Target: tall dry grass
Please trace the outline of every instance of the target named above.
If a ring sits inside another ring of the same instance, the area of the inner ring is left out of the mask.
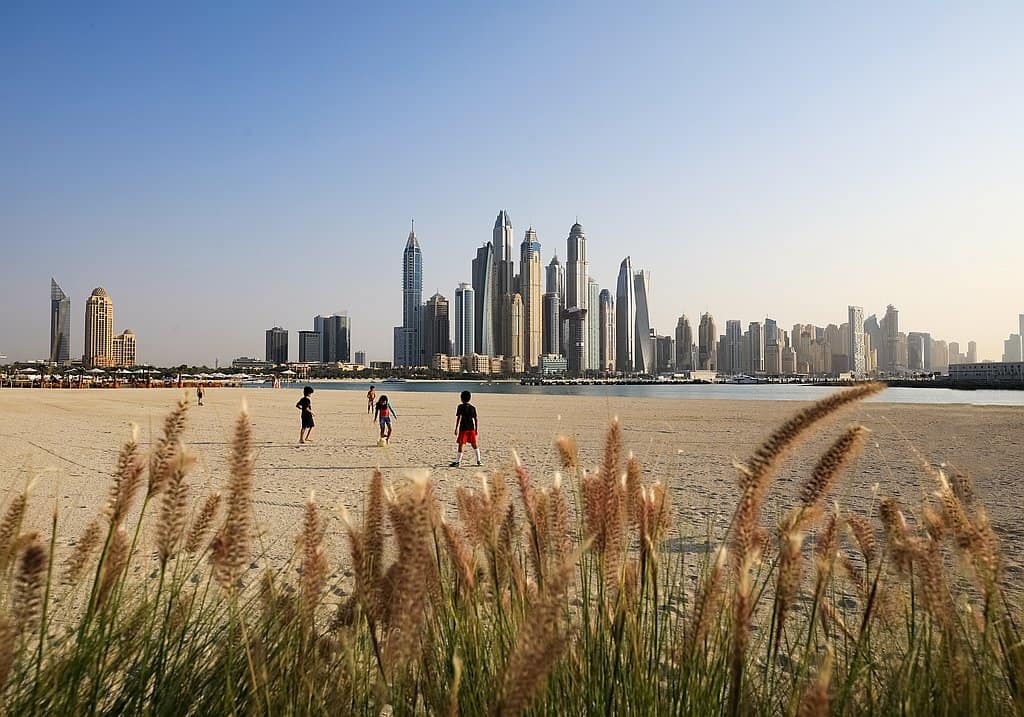
[[[1021,714],[1024,657],[1017,613],[1009,603],[999,540],[965,473],[925,466],[934,491],[911,509],[884,494],[869,513],[835,503],[836,488],[854,463],[866,433],[860,425],[843,429],[806,473],[776,525],[766,525],[763,508],[778,468],[797,442],[811,440],[814,427],[878,388],[862,385],[802,410],[772,434],[739,469],[738,506],[725,536],[696,554],[673,549],[676,526],[665,483],[646,479],[640,458],[627,452],[618,422],[610,424],[599,465],[589,470],[571,437],[556,441],[562,469],[551,478],[534,476],[518,459],[456,491],[454,512],[445,509],[429,476],[418,474],[388,486],[378,471],[369,478],[362,516],[333,521],[311,494],[299,516],[293,560],[272,570],[250,570],[256,560],[255,465],[251,428],[244,410],[235,425],[224,488],[192,503],[188,478],[193,459],[185,444],[187,403],[175,407],[150,451],[142,452],[133,433],[120,453],[107,498],[59,567],[53,560],[57,539],[23,529],[29,490],[14,495],[0,518],[0,714],[397,714],[650,714],[655,715]],[[328,555],[340,532],[352,578],[331,583]]]

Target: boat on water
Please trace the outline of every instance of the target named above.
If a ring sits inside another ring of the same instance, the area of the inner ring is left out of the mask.
[[[406,379],[397,377],[388,377],[381,382],[387,384],[398,383],[402,383],[406,382]]]

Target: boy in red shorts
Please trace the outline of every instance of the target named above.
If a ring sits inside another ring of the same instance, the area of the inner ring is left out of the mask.
[[[482,465],[481,454],[477,444],[477,434],[478,422],[476,408],[470,403],[471,395],[470,391],[463,391],[460,396],[461,402],[457,409],[456,414],[455,434],[457,437],[458,451],[456,459],[449,465],[453,467],[460,467],[463,454],[464,445],[468,442],[474,448],[477,466]]]

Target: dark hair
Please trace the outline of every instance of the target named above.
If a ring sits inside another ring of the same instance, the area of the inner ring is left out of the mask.
[[[377,403],[378,405],[382,405],[388,402],[388,398],[387,395],[382,395],[378,398]]]
[[[303,396],[307,396],[311,395],[314,391],[313,387],[306,385],[303,390]]]
[[[471,399],[471,393],[467,390],[463,390],[460,395],[462,402],[469,402]]]
[[[370,386],[370,389],[374,389],[375,387],[372,383]]]

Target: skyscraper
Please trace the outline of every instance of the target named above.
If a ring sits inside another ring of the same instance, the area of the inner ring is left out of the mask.
[[[506,358],[523,360],[525,340],[525,312],[522,297],[518,292],[511,296],[509,317],[510,337]],[[509,365],[517,365],[513,363]]]
[[[713,316],[709,313],[704,313],[701,317],[698,329],[698,352],[699,370],[718,371],[717,343],[718,339],[717,330]]]
[[[347,313],[339,312],[331,315],[314,317],[314,331],[320,335],[319,343],[320,347],[320,361],[324,363],[351,363],[351,320]],[[314,361],[313,354],[309,354],[308,361]],[[301,353],[302,340],[300,331],[300,357]]]
[[[543,340],[543,267],[541,261],[541,247],[535,231],[531,227],[526,232],[520,248],[520,259],[519,290],[522,297],[525,321],[524,352],[524,366],[528,371],[537,367],[540,354],[544,353]]]
[[[494,251],[492,258],[494,264],[495,290],[493,297],[492,319],[494,324],[493,331],[496,354],[505,355],[510,354],[512,295],[514,291],[514,279],[515,263],[513,251],[513,227],[507,211],[501,210],[498,214],[492,231],[492,243]]]
[[[102,287],[97,287],[86,302],[85,319],[85,336],[83,364],[90,367],[106,367],[112,365],[112,340],[114,321],[114,313],[112,301],[106,291]]]
[[[693,339],[692,328],[685,313],[679,317],[675,330],[676,352],[675,366],[677,371],[691,371],[694,369],[693,360]]]
[[[587,287],[588,291],[588,312],[587,316],[588,336],[588,369],[594,371],[603,370],[600,357],[601,322],[600,307],[600,300],[601,288],[598,282],[592,277],[588,277]]]
[[[304,363],[319,363],[323,361],[323,353],[322,346],[323,334],[316,330],[309,331],[301,330],[298,333],[299,362]]]
[[[628,255],[621,261],[617,282],[615,307],[616,311],[616,370],[628,374],[637,371],[635,354],[636,348],[636,307],[634,274],[631,263],[631,259]]]
[[[396,366],[417,366],[423,364],[422,322],[422,253],[414,229],[414,222],[403,253],[402,272],[403,300],[403,322],[401,326],[394,329],[394,362]]]
[[[634,295],[636,306],[636,318],[635,333],[636,345],[635,352],[636,370],[642,373],[653,374],[657,371],[654,340],[651,331],[648,300],[649,292],[650,272],[645,270],[637,270],[634,275]]]
[[[280,327],[276,326],[266,331],[266,343],[265,360],[270,363],[275,364],[284,364],[288,362],[288,356],[289,340],[288,331]]]
[[[588,288],[588,266],[586,250],[586,239],[582,226],[577,222],[571,227],[567,242],[568,257],[566,267],[565,292],[565,306],[568,313],[569,331],[569,342],[567,348],[568,372],[579,375],[589,369],[588,327],[586,323],[589,297]]]
[[[488,242],[477,250],[477,255],[472,264],[472,282],[475,303],[474,322],[475,352],[482,355],[495,355],[494,317],[495,276],[494,261],[494,248],[492,242]]]
[[[743,372],[741,356],[742,346],[742,328],[740,320],[727,320],[724,346],[725,352],[720,358],[722,372],[728,374],[737,374]]]
[[[70,299],[62,290],[55,280],[51,277],[51,290],[50,363],[65,364],[70,361]]]
[[[850,305],[848,309],[848,316],[850,339],[851,343],[847,350],[850,358],[850,368],[855,378],[862,378],[866,373],[866,363],[864,317],[862,307]]]
[[[881,327],[884,333],[886,364],[886,371],[893,373],[900,373],[907,368],[907,364],[901,361],[901,346],[898,316],[898,311],[891,303],[887,308]]]
[[[565,356],[568,331],[565,298],[565,270],[555,254],[545,270],[545,294],[555,293],[558,298],[557,326],[545,328],[545,336],[556,338],[557,344],[550,350],[544,350],[547,354]],[[545,302],[545,321],[549,319],[550,310]]]
[[[460,356],[470,355],[475,352],[475,293],[473,287],[467,283],[462,283],[456,288],[455,297],[455,355]]]
[[[552,292],[544,293],[543,322],[544,326],[543,341],[543,354],[548,355],[553,355],[557,356],[562,354],[562,320],[561,315],[563,311],[559,294]]]
[[[599,314],[600,326],[599,349],[599,368],[602,372],[615,370],[616,340],[616,316],[615,303],[609,290],[603,288],[599,295]]]
[[[426,303],[423,324],[424,342],[424,355],[426,364],[430,366],[436,354],[448,354],[450,349],[450,330],[449,303],[447,298],[436,292]]]
[[[967,363],[978,363],[977,346],[975,341],[968,341],[967,359]]]
[[[749,369],[752,374],[761,374],[765,372],[765,336],[763,326],[760,322],[750,322],[748,327],[749,339]]]
[[[887,365],[886,353],[886,343],[881,324],[875,315],[873,314],[864,321],[865,346],[869,343],[875,352],[875,362],[874,373],[884,369]]]

